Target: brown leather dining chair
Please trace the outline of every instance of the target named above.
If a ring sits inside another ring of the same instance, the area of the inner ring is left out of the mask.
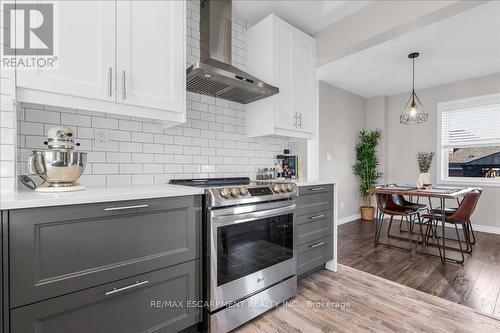
[[[384,194],[378,193],[376,196],[378,211],[378,216],[377,216],[379,223],[378,228],[376,234],[376,240],[375,244],[378,245],[383,224],[385,215],[389,215],[390,217],[389,224],[387,232],[387,236],[391,237],[390,231],[391,229],[393,220],[395,216],[401,218],[401,221],[405,221],[407,224],[407,230],[408,238],[410,246],[410,250],[413,249],[412,244],[411,232],[413,229],[414,218],[417,213],[419,213],[419,209],[414,206],[408,206],[406,207],[398,204],[394,200],[396,196],[389,194]],[[389,246],[401,248],[401,247],[393,245],[387,244],[383,244]]]
[[[465,229],[466,231],[469,235],[470,240],[470,244],[473,245],[476,243],[476,240],[474,232],[471,221],[469,219],[465,225]],[[445,214],[449,215],[455,213],[458,208],[458,206],[456,207],[446,207],[445,210]],[[434,214],[441,214],[441,207],[436,207],[438,208],[432,208],[430,212]],[[474,189],[478,191],[482,194],[482,190],[483,189],[479,188]],[[461,199],[457,198],[457,205],[460,205],[460,200]],[[472,252],[472,247],[471,250]]]
[[[421,224],[420,212],[426,210],[428,210],[428,205],[424,204],[421,204],[417,202],[416,203],[406,200],[406,198],[402,195],[393,195],[393,201],[398,205],[402,207],[407,209],[416,210],[417,212],[412,216],[416,217],[416,222],[414,218],[411,224],[412,228],[409,232],[413,232],[413,227],[415,223],[415,222]],[[402,228],[403,221],[402,220],[400,221],[399,230],[401,232],[405,232]]]
[[[416,222],[421,226],[420,212],[424,210],[428,210],[428,205],[418,203],[418,197],[416,202],[408,201],[403,195],[399,195],[393,194],[392,199],[396,205],[400,206],[403,208],[411,210],[417,210],[416,214],[412,215],[413,219],[411,224],[411,228],[410,233],[414,232],[413,231],[413,227]],[[403,219],[400,220],[399,229],[400,233],[405,232],[402,228],[403,223]],[[397,186],[397,184],[390,184],[383,186],[386,187]],[[391,237],[390,233],[387,236]],[[416,221],[415,220],[416,216]],[[389,230],[390,231],[390,227]]]
[[[427,224],[427,228],[431,228],[431,233],[436,239],[442,262],[448,261],[463,264],[465,259],[464,254],[464,250],[462,246],[462,242],[458,230],[458,225],[462,225],[462,229],[465,243],[467,247],[466,252],[470,253],[467,249],[472,248],[472,246],[469,232],[467,230],[467,225],[470,221],[478,202],[482,192],[480,189],[474,189],[466,195],[460,203],[457,209],[453,212],[445,213],[444,222],[446,223],[454,225],[456,233],[458,245],[458,248],[448,247],[445,246],[445,239],[449,239],[444,235],[438,236],[437,231],[437,224],[443,220],[443,216],[439,213],[432,212],[432,213],[422,215],[422,223]],[[449,249],[461,252],[461,261],[445,257],[445,249]],[[441,239],[443,245],[442,252],[441,250],[440,239]],[[428,243],[428,239],[426,239],[426,243]]]

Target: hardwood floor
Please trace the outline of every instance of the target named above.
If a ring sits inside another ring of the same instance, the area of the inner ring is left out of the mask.
[[[438,259],[403,250],[396,249],[381,245],[377,248],[373,248],[374,223],[359,220],[339,226],[339,263],[404,285],[472,308],[489,315],[500,317],[500,235],[497,235],[475,232],[477,241],[472,255],[466,255],[466,260],[463,266],[452,264],[442,264]],[[398,242],[386,237],[387,222],[382,233],[381,241],[403,246],[408,246],[408,242]],[[397,222],[391,230],[391,234],[399,234]]]
[[[323,270],[299,281],[297,296],[292,299],[294,305],[283,305],[268,312],[236,330],[240,332],[308,332],[447,332],[500,332],[500,321],[480,313],[472,309],[378,277],[340,264],[337,273]]]

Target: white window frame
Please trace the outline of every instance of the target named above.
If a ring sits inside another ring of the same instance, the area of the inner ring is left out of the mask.
[[[500,93],[493,94],[480,96],[469,98],[438,103],[437,108],[437,148],[436,152],[437,168],[437,179],[439,184],[449,184],[478,185],[488,187],[500,187],[500,180],[496,178],[457,177],[448,177],[448,154],[443,154],[442,139],[442,115],[443,111],[469,107],[474,107],[492,104],[500,102]]]

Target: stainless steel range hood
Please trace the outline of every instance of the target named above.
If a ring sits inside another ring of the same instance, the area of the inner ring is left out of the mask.
[[[231,65],[232,17],[232,4],[230,0],[200,0],[200,61],[187,69],[187,90],[193,92],[217,97],[245,104],[274,95],[279,92],[278,88],[268,84]]]

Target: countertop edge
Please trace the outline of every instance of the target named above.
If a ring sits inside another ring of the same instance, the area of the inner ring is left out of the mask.
[[[203,189],[171,185],[165,185],[165,188],[151,186],[149,193],[147,187],[118,187],[110,189],[102,188],[90,188],[83,191],[60,193],[40,193],[30,192],[6,193],[0,194],[2,197],[0,201],[0,210],[10,210],[62,206],[100,203],[151,199],[179,197],[197,195],[201,195],[204,193]],[[127,193],[127,191],[139,190],[134,193]],[[8,198],[4,199],[5,195]]]

